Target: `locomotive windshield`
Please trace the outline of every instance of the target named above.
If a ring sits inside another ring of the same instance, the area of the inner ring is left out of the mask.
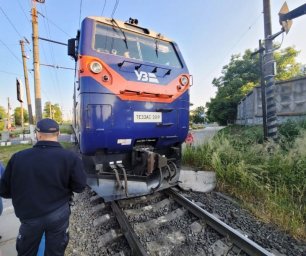
[[[93,47],[96,51],[101,52],[122,56],[126,58],[134,59],[161,65],[165,65],[177,68],[182,68],[181,63],[175,50],[172,44],[168,42],[162,40],[158,38],[154,38],[134,33],[115,27],[102,25],[103,24],[96,24]]]

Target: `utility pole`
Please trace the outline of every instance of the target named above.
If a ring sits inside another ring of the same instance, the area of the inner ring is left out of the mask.
[[[32,27],[33,33],[32,37],[33,43],[33,58],[34,74],[35,104],[35,110],[36,122],[37,122],[42,119],[42,114],[41,95],[40,78],[39,59],[39,55],[38,34],[38,17],[36,7],[36,2],[32,0],[33,6],[31,11],[32,17]]]
[[[264,68],[264,78],[266,87],[267,117],[267,134],[268,138],[277,139],[278,135],[277,134],[277,119],[275,99],[275,82],[274,78],[275,74],[274,70],[275,64],[273,56],[273,41],[272,34],[271,17],[270,4],[270,0],[263,0],[264,24],[265,45]]]
[[[23,108],[23,104],[21,101],[21,125],[23,129],[24,127],[24,113]]]
[[[7,130],[10,131],[11,129],[11,124],[10,109],[11,109],[10,102],[10,98],[9,97],[7,98],[8,104],[8,108],[7,117],[8,115],[7,120],[8,118],[7,125]]]
[[[29,122],[30,124],[34,124],[32,109],[31,99],[30,92],[28,76],[27,66],[26,61],[26,56],[24,48],[24,41],[22,40],[20,40],[21,49],[22,53],[23,66],[24,72],[25,83],[26,91],[27,102],[28,106]]]
[[[263,48],[261,40],[259,40],[259,51],[258,49],[259,55],[259,59],[261,82],[261,89],[262,107],[263,124],[263,128],[264,140],[266,140],[268,136],[267,131],[267,122],[266,97],[266,92],[264,76],[263,71],[263,56],[264,48]]]

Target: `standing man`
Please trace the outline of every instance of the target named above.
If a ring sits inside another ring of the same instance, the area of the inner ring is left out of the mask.
[[[79,193],[83,191],[86,185],[86,176],[84,172],[82,163],[78,156],[72,152],[64,149],[58,142],[59,126],[53,119],[41,119],[37,124],[35,132],[38,141],[32,148],[21,151],[13,155],[9,161],[0,184],[0,196],[7,198],[12,198],[16,216],[20,219],[21,224],[16,244],[16,248],[19,256],[32,256],[37,254],[38,249],[43,233],[45,233],[45,255],[50,256],[63,256],[69,240],[68,232],[70,211],[69,202],[73,192]]]

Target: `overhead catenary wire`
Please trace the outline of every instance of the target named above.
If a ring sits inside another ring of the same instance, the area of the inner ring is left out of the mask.
[[[101,15],[102,17],[106,6],[106,1],[108,0],[104,0],[103,8],[102,9]]]
[[[21,65],[22,63],[22,62],[14,53],[0,38],[0,41],[7,49],[14,57]]]
[[[47,19],[49,23],[50,23],[59,30],[69,37],[71,37],[71,35],[70,35],[55,23],[47,17],[43,16],[43,18]]]
[[[119,0],[116,0],[116,4],[115,2],[114,8],[112,12],[111,16],[112,20],[119,4]]]
[[[226,57],[232,50],[236,48],[236,47],[242,39],[253,27],[258,21],[261,16],[262,16],[262,11],[251,24],[241,35],[238,39],[233,45],[233,46],[229,48],[228,53],[227,52]],[[205,75],[207,78],[210,77],[210,74],[214,73],[217,67],[223,62],[225,58],[223,58],[222,61],[221,61],[217,64],[211,69],[210,70],[207,74],[208,75]]]
[[[6,13],[1,6],[0,9],[3,14],[10,24],[17,34],[18,34],[19,38],[23,38],[23,37],[18,30],[14,24]],[[27,47],[30,49],[30,48],[28,45]],[[19,6],[20,4],[18,0]],[[23,8],[21,6],[19,7]],[[23,11],[24,13],[24,11],[22,8]],[[27,19],[29,22],[28,18]]]
[[[73,70],[74,72],[75,68],[64,67],[56,65],[53,65],[40,63],[41,66],[45,66],[59,69]]]
[[[3,14],[11,25],[15,31],[19,36],[21,39],[23,37],[19,32],[13,23],[2,8],[0,5],[0,9]]]
[[[54,70],[55,81],[56,87],[55,85],[56,90],[60,97],[61,104],[63,104],[63,100],[61,91],[59,83],[58,73],[57,70]],[[55,60],[55,56],[54,52],[53,45],[49,44],[49,47],[51,55],[51,59],[52,59],[51,63],[55,66],[56,61]],[[46,20],[44,20],[45,27],[49,37],[48,36],[49,41],[51,37],[51,32],[48,20],[47,18]],[[48,16],[46,5],[44,5],[45,11],[45,17],[49,17]]]
[[[31,23],[31,21],[29,17],[27,15],[23,7],[20,2],[20,0],[17,0],[18,4],[22,11],[29,23]]]
[[[79,10],[80,8],[79,13],[79,29],[81,26],[81,21],[82,7],[82,0],[80,0],[80,6]]]
[[[23,77],[23,75],[16,73],[11,72],[3,70],[0,70],[0,73],[3,73],[8,74],[14,76]]]

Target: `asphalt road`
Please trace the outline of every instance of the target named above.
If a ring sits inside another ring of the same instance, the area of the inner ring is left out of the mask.
[[[193,145],[197,146],[203,144],[207,142],[220,130],[224,128],[224,126],[215,126],[211,127],[207,127],[203,129],[196,130],[192,130],[190,131],[193,136],[194,141],[193,144]]]

